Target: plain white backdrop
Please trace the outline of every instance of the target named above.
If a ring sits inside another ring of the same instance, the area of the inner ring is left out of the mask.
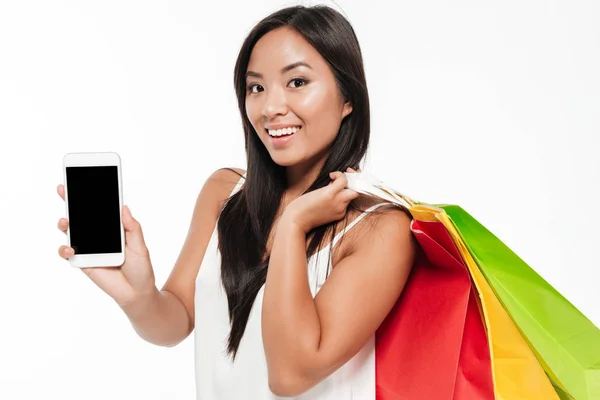
[[[0,1],[0,281],[0,399],[190,399],[194,398],[193,338],[173,348],[159,348],[140,340],[116,305],[82,273],[57,256],[57,249],[67,239],[55,226],[66,210],[55,189],[62,180],[62,158],[66,152],[117,151],[123,159],[124,201],[142,224],[159,285],[164,283],[181,249],[197,194],[208,175],[219,167],[245,167],[243,136],[232,83],[235,58],[246,34],[264,15],[295,2],[273,0],[210,2],[182,0],[64,1]],[[365,169],[415,199],[432,203],[460,204],[508,245],[586,315],[600,326],[600,212],[600,162],[600,3],[593,1],[454,1],[404,2],[340,0],[326,3],[344,12],[353,24],[362,46],[372,105],[372,143]]]

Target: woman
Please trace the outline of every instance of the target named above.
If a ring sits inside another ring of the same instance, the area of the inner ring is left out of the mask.
[[[374,334],[400,295],[412,266],[415,247],[409,227],[410,216],[398,208],[385,207],[346,188],[345,174],[358,167],[368,147],[370,128],[369,102],[360,48],[351,25],[339,13],[325,6],[285,8],[267,17],[248,34],[236,61],[234,81],[246,140],[247,170],[217,169],[203,186],[196,203],[188,235],[171,274],[161,291],[156,286],[150,258],[139,223],[124,206],[122,219],[126,233],[126,262],[120,269],[96,268],[82,270],[120,305],[142,338],[157,345],[174,346],[195,330],[198,399],[270,399],[280,396],[308,399],[375,399],[375,367]],[[66,259],[74,254],[72,249],[62,245],[58,253]],[[60,219],[59,228],[66,232],[68,220]],[[57,191],[64,197],[62,184]]]

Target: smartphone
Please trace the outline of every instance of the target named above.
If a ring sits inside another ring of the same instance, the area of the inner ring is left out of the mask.
[[[125,239],[121,216],[122,204],[122,191],[121,157],[115,152],[97,152],[95,153],[70,153],[65,155],[63,159],[64,179],[64,191],[66,207],[66,213],[69,224],[67,232],[69,246],[73,248],[75,253],[68,260],[73,267],[83,268],[92,267],[121,267],[125,260]]]

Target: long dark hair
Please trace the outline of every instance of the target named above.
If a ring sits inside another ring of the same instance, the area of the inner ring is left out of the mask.
[[[324,187],[330,182],[329,173],[333,171],[345,171],[349,167],[356,169],[367,152],[370,134],[370,107],[361,51],[355,32],[349,22],[338,12],[326,6],[319,5],[310,7],[298,6],[282,9],[266,17],[255,26],[244,41],[236,62],[234,74],[234,83],[244,130],[247,161],[247,174],[241,190],[229,198],[221,212],[218,222],[219,247],[222,259],[221,278],[228,300],[231,328],[226,352],[234,359],[246,326],[256,296],[266,280],[269,259],[264,260],[268,237],[287,186],[285,168],[276,164],[272,159],[248,119],[245,106],[246,94],[246,72],[252,50],[259,39],[268,32],[277,28],[286,27],[293,29],[303,36],[320,54],[331,68],[342,96],[352,105],[352,112],[344,118],[327,158],[318,176],[305,193]],[[307,257],[321,247],[326,237],[335,235],[335,222],[313,229],[307,236],[309,243]]]

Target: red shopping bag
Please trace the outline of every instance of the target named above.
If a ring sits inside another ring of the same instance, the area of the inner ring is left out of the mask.
[[[412,220],[411,228],[421,248],[408,281],[400,298],[376,334],[376,383],[378,400],[479,400],[494,399],[494,392],[489,347],[486,333],[469,273],[449,234],[441,222]]]

